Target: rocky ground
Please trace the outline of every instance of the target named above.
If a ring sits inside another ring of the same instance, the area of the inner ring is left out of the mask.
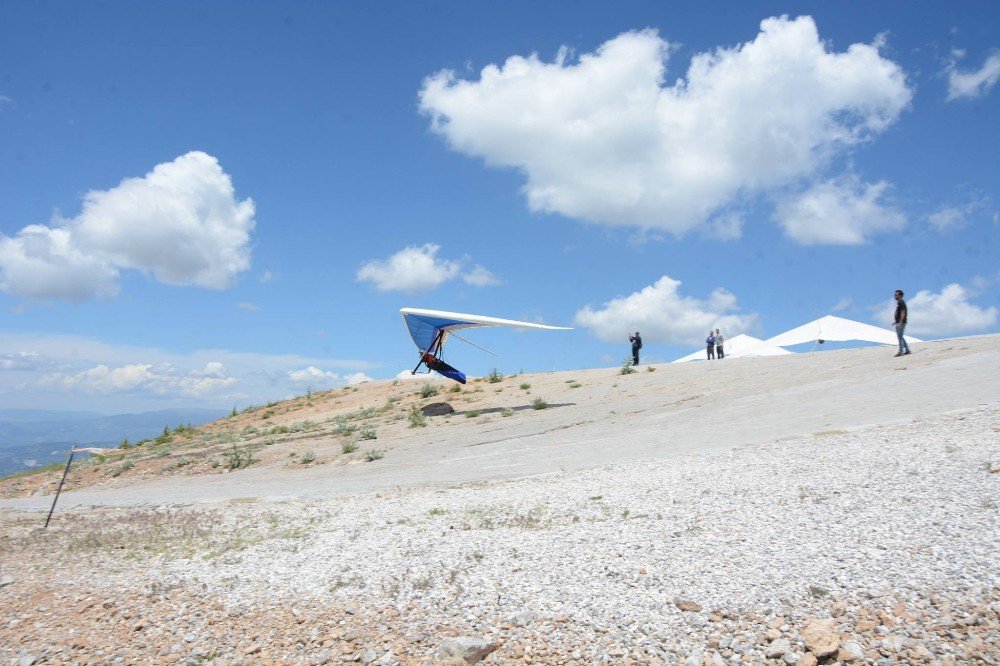
[[[312,502],[232,503],[205,508],[81,509],[59,514],[47,532],[33,513],[6,513],[0,521],[0,660],[12,663],[452,663],[627,664],[999,663],[1000,655],[1000,410],[987,408],[910,423],[826,434],[725,452],[607,466],[585,471],[443,489],[412,489]]]

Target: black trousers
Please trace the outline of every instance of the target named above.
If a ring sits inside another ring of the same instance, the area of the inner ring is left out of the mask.
[[[711,360],[715,358],[715,346],[713,345],[708,345],[707,348],[707,358]]]
[[[717,353],[717,357],[718,359],[722,359],[725,357],[724,350],[723,346],[717,344],[716,349]]]
[[[639,363],[639,349],[635,347],[633,347],[632,352],[634,365],[638,365]]]

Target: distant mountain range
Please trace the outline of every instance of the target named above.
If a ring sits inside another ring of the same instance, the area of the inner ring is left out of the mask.
[[[126,438],[133,442],[139,440],[158,436],[166,426],[171,428],[183,424],[200,425],[226,416],[225,411],[204,409],[173,409],[107,416],[89,412],[13,409],[0,409],[0,476],[64,460],[71,445],[116,445]]]

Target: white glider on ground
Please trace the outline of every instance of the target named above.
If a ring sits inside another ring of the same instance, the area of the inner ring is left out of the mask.
[[[724,345],[725,358],[751,357],[785,355],[793,353],[787,350],[766,343],[762,340],[746,334],[740,334],[725,340]],[[677,359],[672,363],[679,363],[702,360],[706,360],[706,348],[702,348],[683,357]]]
[[[779,347],[785,347],[808,343],[822,343],[826,341],[862,341],[894,346],[898,341],[895,331],[830,315],[818,319],[766,340],[766,344]],[[922,342],[919,339],[909,336],[904,336],[908,342]]]

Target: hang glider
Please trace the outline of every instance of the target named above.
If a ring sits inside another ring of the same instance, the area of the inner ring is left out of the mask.
[[[428,367],[428,372],[433,371],[463,384],[467,382],[465,374],[449,365],[441,359],[444,345],[449,337],[453,336],[473,346],[479,347],[457,335],[456,331],[473,328],[500,326],[524,329],[549,330],[573,330],[568,328],[476,315],[430,310],[403,308],[400,312],[412,339],[420,353],[420,360],[411,373],[415,375],[422,365]]]
[[[724,340],[725,359],[734,358],[784,355],[794,353],[787,350],[766,343],[762,340],[746,334],[740,334]],[[677,359],[672,363],[680,363],[693,361],[706,360],[706,350],[704,346],[694,352]]]
[[[895,331],[831,315],[828,315],[766,340],[766,344],[778,347],[785,347],[808,343],[822,343],[826,341],[862,341],[888,345],[896,345],[898,341]],[[905,335],[907,342],[920,342],[921,340]]]

